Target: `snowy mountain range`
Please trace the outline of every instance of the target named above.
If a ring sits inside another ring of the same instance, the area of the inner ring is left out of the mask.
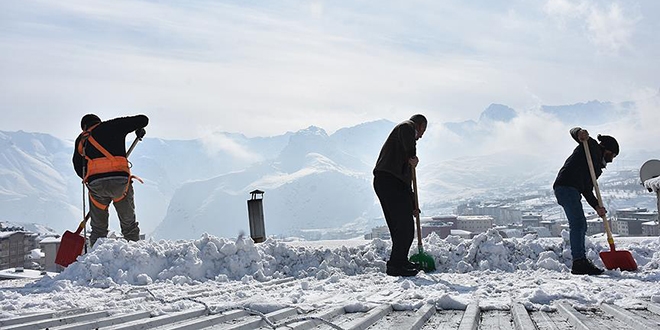
[[[131,158],[134,173],[146,181],[144,185],[136,184],[137,215],[144,233],[157,239],[194,239],[206,232],[217,236],[232,237],[249,232],[246,201],[254,188],[265,191],[263,202],[267,234],[327,238],[347,237],[383,223],[381,210],[371,185],[371,170],[383,142],[396,123],[384,119],[338,130],[331,134],[316,126],[271,137],[249,137],[233,133],[215,133],[196,140],[167,140],[147,137],[135,150]],[[519,113],[504,105],[493,104],[485,109],[477,121],[438,124],[431,119],[427,133],[417,146],[421,161],[418,173],[422,208],[430,212],[445,207],[453,201],[478,196],[494,196],[495,191],[510,195],[524,186],[537,190],[549,189],[556,172],[575,145],[568,135],[568,129],[584,121],[604,130],[622,118],[635,118],[635,103],[629,102],[620,104],[593,101],[569,106],[541,107],[533,111]],[[16,223],[39,223],[58,232],[76,227],[81,217],[82,186],[71,165],[73,143],[45,134],[20,132],[0,132],[0,220]],[[656,155],[658,149],[651,143],[645,146],[627,147],[627,154],[640,158]],[[119,223],[114,217],[110,219],[111,230],[117,230]],[[544,128],[530,127],[535,120],[543,123]],[[638,159],[629,159],[627,165],[637,166]]]

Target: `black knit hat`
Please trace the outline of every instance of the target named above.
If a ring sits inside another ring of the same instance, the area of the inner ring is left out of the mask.
[[[600,141],[601,146],[617,155],[619,154],[619,145],[616,139],[613,137],[606,135],[598,135],[597,137],[598,141]]]
[[[87,114],[82,117],[81,122],[81,129],[85,130],[85,129],[94,124],[102,122],[101,121],[101,120],[97,115],[93,114]]]
[[[427,124],[427,120],[426,117],[421,114],[415,114],[409,119],[415,123],[415,124],[420,125],[424,124],[425,125]]]

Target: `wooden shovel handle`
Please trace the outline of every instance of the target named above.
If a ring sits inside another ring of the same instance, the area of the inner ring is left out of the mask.
[[[417,235],[418,245],[420,252],[422,251],[421,222],[420,220],[419,207],[418,194],[416,174],[416,169],[413,165],[411,168],[412,175],[412,179],[414,194],[414,207],[417,212],[415,212],[416,224]]]
[[[588,140],[584,140],[583,143],[592,181],[597,196],[598,202],[599,207],[604,208],[601,195],[597,180],[595,173],[593,162],[588,144]],[[609,224],[609,222],[606,215],[600,216],[603,220],[607,236],[608,243],[612,251],[615,251],[615,247],[613,238]]]

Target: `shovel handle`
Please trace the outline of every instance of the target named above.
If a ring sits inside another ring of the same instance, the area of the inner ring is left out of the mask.
[[[86,223],[89,219],[91,217],[91,213],[89,212],[87,212],[84,219],[81,221],[75,233],[78,234],[85,228],[86,224]]]
[[[598,202],[599,207],[604,208],[601,195],[594,169],[593,161],[591,157],[590,149],[588,144],[588,140],[583,140],[583,144],[592,181],[597,196]],[[603,220],[607,236],[607,240],[611,250],[616,251],[613,238],[609,224],[609,222],[606,215],[600,216]]]
[[[126,155],[127,159],[129,155],[130,155],[137,144],[138,142],[142,140],[142,138],[136,137],[127,151]]]
[[[414,194],[414,206],[416,211],[415,214],[416,222],[416,226],[418,245],[419,252],[421,253],[423,252],[421,232],[421,224],[419,210],[419,205],[418,194],[416,174],[416,168],[411,166],[412,179]]]

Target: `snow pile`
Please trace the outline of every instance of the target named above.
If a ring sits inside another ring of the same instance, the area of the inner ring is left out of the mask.
[[[255,245],[251,239],[243,238],[236,240],[219,238],[205,234],[200,239],[192,241],[170,241],[166,240],[130,242],[121,240],[103,239],[87,254],[82,256],[53,280],[68,280],[79,285],[109,286],[115,284],[148,285],[156,281],[169,281],[180,284],[192,284],[203,281],[212,280],[221,281],[254,279],[264,281],[292,276],[298,278],[312,276],[322,280],[338,273],[350,275],[361,273],[379,271],[385,268],[385,256],[389,254],[389,244],[382,241],[351,248],[343,246],[334,250],[292,246],[281,241],[270,239],[261,244]]]
[[[567,271],[571,260],[570,253],[570,246],[567,233],[563,233],[563,239],[539,238],[529,235],[522,238],[503,239],[501,235],[495,230],[489,230],[488,232],[480,234],[470,240],[451,235],[444,240],[433,234],[426,238],[425,251],[435,257],[438,272],[452,272],[465,273],[477,270],[499,270],[509,272],[517,270],[525,270],[546,269],[560,271]],[[596,246],[587,239],[587,248],[588,254],[593,255],[595,250],[599,250],[603,247]]]
[[[288,277],[303,278],[329,279],[333,276],[381,273],[385,270],[385,262],[389,256],[390,242],[377,239],[355,247],[322,248],[306,246],[298,246],[278,240],[270,239],[260,244],[255,244],[248,238],[233,240],[219,238],[205,234],[198,240],[128,242],[121,240],[104,239],[93,249],[51,281],[68,280],[75,284],[99,287],[108,287],[116,284],[147,285],[157,282],[171,282],[175,284],[193,284],[206,281],[256,280],[261,282]],[[433,234],[424,240],[425,252],[434,257],[438,273],[465,273],[477,271],[494,271],[513,272],[517,270],[548,270],[558,272],[568,272],[571,259],[567,233],[560,239],[535,239],[529,236],[521,239],[504,239],[493,229],[470,240],[452,236],[442,239]],[[660,240],[654,239],[641,244],[632,244],[628,247],[637,261],[641,270],[656,270],[660,268],[660,256],[656,254],[660,247]],[[596,254],[607,247],[587,241],[588,256],[597,264],[601,263]],[[414,245],[410,252],[417,252]]]
[[[649,179],[647,180],[643,183],[646,188],[650,191],[657,192],[660,190],[660,177],[654,177],[656,178]]]
[[[530,309],[551,310],[556,301],[567,300],[584,306],[606,302],[632,308],[642,301],[660,301],[660,248],[659,238],[617,238],[619,249],[631,251],[639,266],[639,272],[606,271],[602,276],[576,276],[569,273],[570,251],[567,232],[562,238],[536,238],[530,235],[520,239],[504,239],[493,229],[471,239],[452,237],[441,239],[433,234],[424,240],[425,251],[434,257],[439,271],[407,278],[387,276],[384,271],[391,246],[390,242],[381,240],[363,241],[288,242],[272,239],[256,245],[248,237],[233,240],[204,235],[196,240],[127,242],[122,240],[102,239],[97,246],[57,276],[47,275],[36,281],[5,281],[0,293],[0,319],[30,313],[76,308],[122,312],[148,310],[155,315],[200,308],[200,301],[215,308],[245,307],[264,312],[272,311],[273,306],[293,306],[307,310],[341,306],[350,311],[366,311],[378,305],[387,303],[397,310],[415,310],[426,304],[432,304],[441,309],[463,309],[469,304],[478,301],[482,308],[507,309],[516,301]],[[599,266],[598,252],[608,249],[605,238],[587,240],[588,256]],[[414,244],[410,253],[417,252]]]

